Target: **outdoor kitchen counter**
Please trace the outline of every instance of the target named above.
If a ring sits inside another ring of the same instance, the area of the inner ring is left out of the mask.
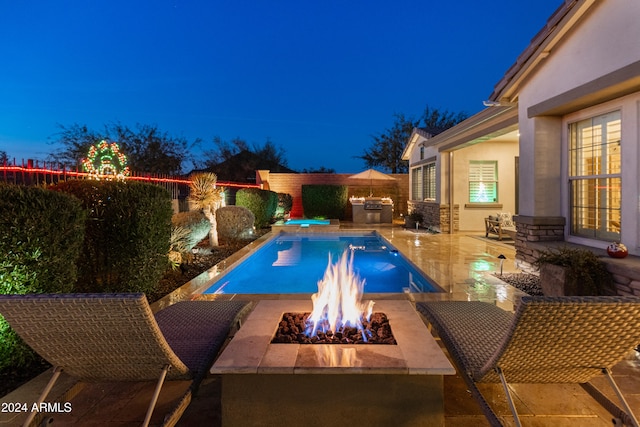
[[[393,215],[393,204],[389,199],[375,198],[362,198],[358,199],[351,199],[350,201],[352,205],[352,219],[354,223],[366,223],[370,224],[387,223],[392,223]]]
[[[434,339],[409,301],[383,300],[376,302],[373,311],[387,314],[397,345],[371,344],[348,345],[336,344],[270,344],[284,312],[304,313],[312,310],[311,300],[264,300],[259,303],[211,368],[211,374],[220,374],[222,378],[222,418],[224,426],[247,425],[287,425],[288,420],[298,426],[303,419],[309,425],[364,425],[367,420],[375,425],[385,425],[387,421],[402,425],[401,419],[412,425],[444,425],[443,394],[443,375],[455,375],[455,370]]]

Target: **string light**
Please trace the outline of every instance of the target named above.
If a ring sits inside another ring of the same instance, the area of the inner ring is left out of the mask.
[[[116,179],[121,180],[130,175],[130,171],[127,165],[127,157],[121,152],[117,143],[109,143],[104,139],[97,144],[90,147],[87,158],[83,160],[83,167],[93,179]]]
[[[15,165],[9,166],[4,166],[0,165],[0,172],[9,173],[30,173],[43,174],[51,176],[56,175],[83,178],[91,178],[92,174],[85,172],[80,172],[69,170],[57,170],[52,168],[20,166]],[[126,179],[155,183],[165,183],[184,184],[189,185],[191,181],[185,178],[173,178],[169,177],[165,178],[157,176],[147,175],[134,176],[130,175]],[[216,185],[223,187],[246,188],[261,188],[260,184],[255,184],[224,181],[218,181]]]

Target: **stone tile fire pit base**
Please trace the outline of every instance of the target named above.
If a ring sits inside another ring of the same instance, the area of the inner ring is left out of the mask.
[[[222,426],[252,426],[323,426],[349,427],[366,426],[444,426],[443,376],[375,375],[342,374],[338,375],[277,375],[250,374],[246,375],[223,375],[222,380]]]
[[[398,345],[270,344],[283,312],[305,312],[311,310],[311,300],[270,300],[259,303],[211,369],[211,373],[222,375],[222,422],[224,426],[269,426],[278,425],[331,426],[390,425],[435,426],[444,425],[443,395],[443,375],[454,375],[455,371],[409,302],[384,300],[376,303],[374,310],[386,313]]]

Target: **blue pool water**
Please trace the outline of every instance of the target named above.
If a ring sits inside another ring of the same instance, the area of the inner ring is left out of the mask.
[[[332,262],[336,262],[345,249],[354,252],[354,271],[366,280],[364,293],[438,292],[439,288],[431,284],[396,250],[377,234],[351,235],[346,236],[332,233],[281,233],[235,267],[220,276],[204,293],[247,294],[268,294],[313,293],[317,292],[317,283],[324,275],[331,253]]]

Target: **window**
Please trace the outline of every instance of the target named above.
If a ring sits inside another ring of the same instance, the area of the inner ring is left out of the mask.
[[[421,167],[416,167],[411,170],[411,200],[422,200],[422,192],[420,174],[421,176]]]
[[[422,187],[423,189],[423,198],[435,200],[436,198],[436,163],[431,163],[423,166],[423,177],[422,175],[423,183]]]
[[[423,160],[424,158],[424,146],[421,146],[420,149],[420,160]]]
[[[494,203],[498,202],[498,188],[497,161],[470,161],[469,170],[469,203]]]
[[[432,200],[436,200],[436,164],[435,162],[429,163],[423,166],[416,167],[411,169],[411,200],[423,200],[427,199]]]
[[[570,166],[569,171],[571,223],[570,229],[572,235],[603,240],[620,240],[621,190],[621,119],[620,110],[606,114],[581,121],[569,125],[569,156]]]

